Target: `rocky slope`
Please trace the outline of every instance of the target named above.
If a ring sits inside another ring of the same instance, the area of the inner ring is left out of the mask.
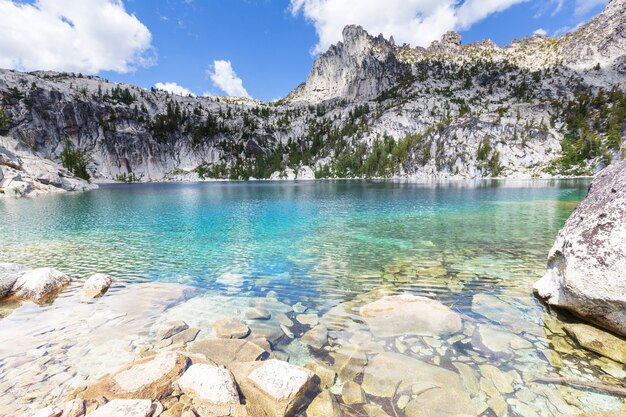
[[[278,103],[264,103],[246,99],[182,97],[111,82],[98,77],[46,72],[23,73],[0,69],[0,134],[10,137],[23,149],[67,167],[74,173],[97,182],[104,180],[149,181],[224,178],[398,177],[417,179],[520,177],[592,174],[621,157],[626,133],[626,28],[626,0],[611,0],[604,12],[582,27],[560,38],[530,37],[501,48],[489,41],[463,45],[458,34],[449,33],[426,49],[395,45],[392,40],[371,36],[357,26],[346,27],[343,40],[317,59],[307,81]]]

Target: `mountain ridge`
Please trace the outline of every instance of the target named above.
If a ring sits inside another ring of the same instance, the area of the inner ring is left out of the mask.
[[[626,132],[626,13],[625,0],[612,0],[603,12],[571,34],[558,38],[535,36],[516,41],[502,48],[489,41],[462,44],[459,34],[450,32],[427,48],[412,48],[368,33],[358,26],[346,26],[343,40],[318,57],[306,81],[280,102],[267,103],[241,98],[184,97],[109,81],[99,77],[41,71],[26,73],[0,69],[0,134],[8,145],[56,163],[95,181],[144,181],[265,178],[276,179],[313,178],[386,178],[431,179],[505,177],[526,178],[592,174],[616,159],[622,159]],[[0,170],[5,170],[0,188],[12,195],[6,182],[19,175],[30,179],[30,174],[3,165],[1,155],[9,155],[0,146]]]

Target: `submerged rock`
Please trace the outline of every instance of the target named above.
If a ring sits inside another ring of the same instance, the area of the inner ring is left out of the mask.
[[[339,405],[334,395],[327,390],[325,390],[318,394],[308,407],[306,411],[306,417],[341,417],[342,415]]]
[[[402,295],[386,296],[377,301],[365,305],[361,310],[361,315],[374,335],[378,337],[392,337],[408,335],[435,336],[445,336],[462,331],[462,324],[460,315],[437,301],[424,297],[404,294]]]
[[[240,318],[231,317],[216,321],[214,327],[216,333],[218,337],[228,339],[238,339],[245,338],[250,332],[250,328],[243,323]]]
[[[188,358],[176,352],[165,352],[154,356],[136,361],[105,377],[95,384],[87,388],[81,395],[85,399],[94,399],[102,396],[108,399],[149,398],[158,400],[172,393],[172,381],[179,377],[186,370],[188,363]]]
[[[88,415],[90,417],[151,417],[156,408],[152,401],[144,399],[116,399],[107,403]]]
[[[259,360],[267,357],[269,353],[258,345],[250,341],[238,339],[205,339],[193,343],[189,348],[190,352],[204,355],[208,359],[220,365],[226,366],[234,362],[250,362]]]
[[[584,348],[621,363],[626,364],[626,340],[613,335],[607,332],[585,324],[569,324],[564,327],[567,333],[569,334]]]
[[[113,281],[112,277],[109,275],[99,273],[93,275],[85,281],[83,286],[83,290],[86,296],[92,298],[100,297],[108,290],[111,285]]]
[[[388,352],[377,355],[371,359],[365,368],[362,387],[365,392],[374,396],[386,398],[392,398],[403,393],[412,393],[415,397],[407,405],[405,409],[406,416],[420,416],[424,415],[443,416],[475,416],[474,408],[470,398],[463,388],[459,375],[449,370],[429,364],[405,355]]]
[[[536,292],[550,304],[568,309],[583,318],[622,335],[626,335],[626,244],[626,164],[626,160],[610,165],[598,174],[591,185],[587,198],[576,208],[557,237],[556,241],[549,254],[546,274],[535,285]]]
[[[321,349],[328,341],[328,330],[325,325],[319,324],[309,330],[301,337],[301,341],[305,344],[313,347],[317,349]]]
[[[500,330],[492,326],[484,325],[479,325],[474,332],[472,338],[472,346],[478,350],[496,355],[512,356],[515,351],[519,349],[531,349],[534,345],[525,339],[510,332]]]
[[[24,299],[29,299],[38,302],[42,302],[59,292],[63,288],[68,285],[71,281],[70,277],[59,271],[49,268],[40,268],[28,271],[19,277],[15,282],[11,290],[11,294]]]
[[[167,322],[162,325],[159,329],[156,336],[160,339],[167,339],[183,331],[188,329],[189,327],[186,322],[181,320],[176,321]]]

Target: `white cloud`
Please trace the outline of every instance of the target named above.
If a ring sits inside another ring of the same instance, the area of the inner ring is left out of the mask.
[[[215,60],[212,68],[208,70],[208,74],[216,87],[223,91],[230,96],[251,98],[243,85],[243,81],[237,75],[233,69],[230,61],[222,60]]]
[[[534,35],[538,35],[545,36],[547,35],[547,31],[545,29],[539,28],[540,29],[536,29],[533,33]]]
[[[314,53],[324,52],[329,46],[340,40],[343,28],[349,24],[357,24],[362,26],[370,33],[376,35],[381,33],[387,37],[393,36],[396,41],[413,45],[426,46],[449,30],[463,30],[494,13],[500,12],[514,5],[529,0],[465,0],[462,4],[455,0],[290,0],[290,9],[293,15],[301,14],[315,26],[320,42],[314,47]]]
[[[582,16],[588,13],[597,6],[603,5],[607,3],[607,0],[576,0],[575,13],[576,16]]]
[[[169,82],[163,83],[159,82],[155,84],[155,88],[175,94],[182,96],[186,96],[190,95],[195,96],[193,92],[186,88],[181,86],[174,82]]]
[[[0,0],[0,67],[22,70],[50,70],[92,73],[108,70],[124,73],[131,71],[139,66],[147,66],[153,63],[151,44],[151,32],[137,18],[126,11],[121,0],[37,0],[31,4],[8,0]]]

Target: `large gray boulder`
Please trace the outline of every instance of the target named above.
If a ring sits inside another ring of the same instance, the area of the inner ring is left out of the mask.
[[[535,290],[548,304],[565,308],[585,319],[622,335],[626,335],[626,160],[609,166],[597,175],[590,188],[587,198],[576,208],[557,237],[556,241],[549,254],[546,274],[535,285]]]

